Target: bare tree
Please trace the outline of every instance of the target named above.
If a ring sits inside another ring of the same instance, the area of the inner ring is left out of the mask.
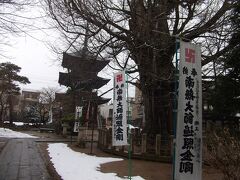
[[[197,43],[202,43],[203,57],[202,62],[203,66],[216,59],[235,45],[227,43],[232,30],[229,20],[232,14],[231,11],[237,2],[234,0],[179,0],[177,1],[169,0],[69,0],[45,0],[48,6],[48,11],[63,33],[67,42],[71,46],[71,50],[78,50],[81,48],[84,36],[88,35],[89,51],[98,55],[110,58],[118,65],[120,69],[127,69],[128,73],[139,72],[140,84],[138,84],[143,93],[143,97],[146,119],[146,126],[145,131],[151,134],[164,133],[168,128],[168,133],[171,133],[170,124],[172,111],[171,104],[172,99],[171,94],[172,90],[171,85],[174,75],[174,66],[172,61],[175,53],[175,47],[176,39],[182,39],[186,41],[193,41]],[[86,26],[90,30],[85,34]],[[218,41],[218,47],[215,46]]]
[[[8,54],[5,49],[7,45],[8,46],[12,47],[14,44],[13,40],[10,38],[13,37],[25,35],[29,36],[33,38],[32,32],[43,29],[38,23],[37,25],[37,21],[43,18],[39,13],[30,14],[29,12],[31,8],[35,8],[36,9],[38,5],[38,0],[0,0],[0,56],[9,58]]]
[[[52,110],[55,103],[55,93],[59,91],[57,88],[53,88],[47,87],[49,88],[43,88],[41,92],[39,101],[38,110],[39,113],[41,118],[41,122],[46,123],[46,121],[51,119],[52,117]]]

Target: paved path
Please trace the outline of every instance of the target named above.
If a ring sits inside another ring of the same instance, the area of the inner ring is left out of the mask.
[[[36,144],[35,139],[9,139],[9,140],[6,145],[2,151],[0,155],[0,180],[51,180],[51,179],[47,171],[41,156],[39,152]]]

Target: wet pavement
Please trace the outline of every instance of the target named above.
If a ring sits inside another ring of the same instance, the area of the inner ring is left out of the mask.
[[[8,139],[1,153],[0,154],[0,180],[50,180],[52,179],[48,173],[43,160],[37,147],[37,145],[35,141],[37,139],[28,138],[25,139]]]

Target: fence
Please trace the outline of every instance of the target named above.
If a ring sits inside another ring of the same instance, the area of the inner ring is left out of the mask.
[[[130,146],[132,158],[141,159],[156,161],[167,162],[171,162],[171,158],[173,154],[173,136],[165,136],[158,134],[154,137],[150,137],[143,133],[143,134],[137,129],[132,129],[131,132],[131,141]],[[99,129],[98,140],[98,147],[103,151],[118,155],[127,157],[128,156],[128,152],[129,146],[125,146],[115,147],[112,146],[112,133],[111,129]]]

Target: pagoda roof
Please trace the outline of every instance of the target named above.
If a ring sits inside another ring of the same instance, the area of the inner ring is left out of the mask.
[[[95,101],[97,102],[98,106],[99,105],[108,103],[111,99],[112,98],[107,98],[99,97],[99,95]]]
[[[80,77],[72,75],[74,74],[68,73],[64,73],[60,72],[59,75],[59,84],[69,87],[73,86],[77,89],[86,89],[84,90],[93,89],[98,89],[102,87],[103,85],[107,84],[110,80],[111,79],[107,79],[96,76],[91,78],[85,79],[84,79]]]
[[[84,91],[78,91],[77,95],[77,99],[81,99],[86,102],[90,101],[91,102],[95,102],[99,105],[104,104],[110,101],[112,99],[110,98],[105,98],[97,96],[97,93],[96,92]],[[62,101],[67,100],[69,99],[71,95],[66,93],[56,93],[56,101]]]
[[[97,103],[99,105],[104,104],[110,101],[112,99],[110,98],[105,98],[97,96],[97,94],[96,93],[90,94],[92,93],[90,92],[87,93],[91,93],[88,95],[83,97],[82,95],[83,99],[83,101],[88,101]],[[81,96],[81,90],[79,95]]]
[[[72,54],[64,52],[63,55],[62,66],[65,68],[71,69],[72,71],[83,72],[99,72],[111,61],[98,58],[94,55],[93,55],[88,51],[79,51],[81,52],[71,53]]]
[[[78,80],[83,81],[89,79],[93,79],[97,77],[98,77],[96,72],[82,72],[82,73],[74,71],[70,71],[72,72],[67,72],[63,74],[68,74],[71,76],[68,78],[73,78],[70,80],[74,81]]]
[[[81,100],[81,99],[85,101],[87,100],[85,99],[91,99],[93,96],[94,98],[97,97],[97,92],[85,91],[76,91],[75,93],[74,91],[76,99]],[[55,94],[55,98],[57,102],[60,101],[66,100],[70,98],[71,98],[72,94],[71,94],[67,92],[65,93],[57,93]]]

